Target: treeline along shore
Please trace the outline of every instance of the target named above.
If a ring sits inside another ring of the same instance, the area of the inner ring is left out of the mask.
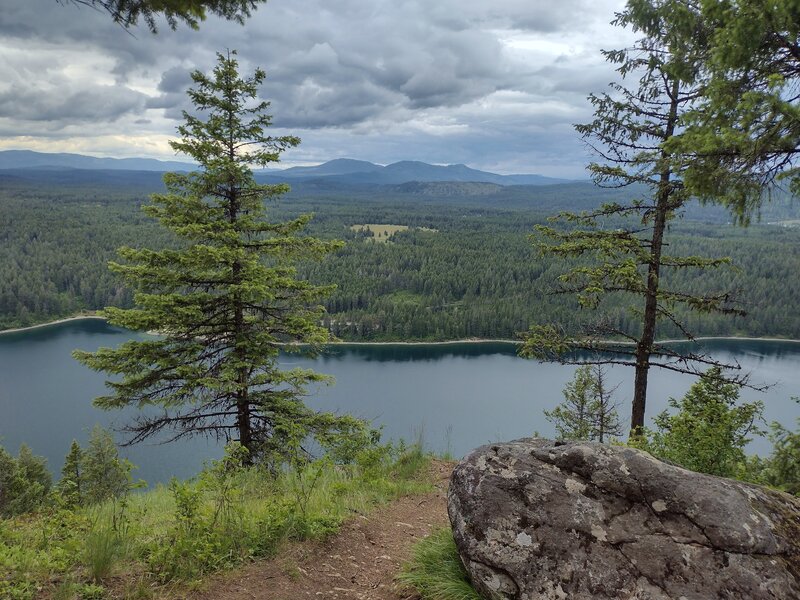
[[[361,341],[337,340],[333,341],[328,345],[365,346],[433,346],[467,344],[497,344],[518,345],[521,341],[512,339],[497,339],[467,338],[453,340],[431,341],[405,341],[401,340],[389,341]],[[84,320],[94,320],[106,322],[106,318],[100,315],[77,315],[29,326],[0,330],[0,335],[22,333]],[[727,340],[736,341],[773,342],[783,342],[800,344],[800,339],[777,337],[721,336],[704,336],[695,338],[696,342],[713,341],[723,341]],[[659,343],[687,344],[687,340],[675,339],[659,340]],[[619,345],[626,345],[625,341],[619,341]]]
[[[336,290],[323,302],[327,311],[324,323],[336,337],[348,342],[433,342],[471,340],[513,340],[533,323],[555,323],[575,333],[588,315],[573,298],[552,294],[562,273],[573,265],[569,261],[540,255],[528,239],[536,224],[547,223],[547,218],[560,210],[586,210],[618,197],[585,183],[544,186],[509,186],[492,195],[467,195],[471,184],[453,184],[465,194],[445,197],[430,196],[422,184],[407,193],[388,186],[378,188],[312,189],[299,185],[290,197],[270,209],[276,220],[313,212],[309,233],[322,238],[345,240],[345,246],[319,263],[299,263],[298,274],[318,284],[336,283]],[[107,267],[119,247],[173,247],[180,243],[139,210],[156,185],[116,187],[100,178],[95,182],[60,183],[17,181],[0,189],[0,234],[8,241],[0,246],[0,329],[19,329],[100,310],[107,306],[132,307],[133,295]],[[678,315],[695,336],[800,339],[800,314],[793,308],[800,289],[800,228],[788,226],[800,215],[800,208],[788,198],[777,200],[764,209],[761,223],[746,228],[733,226],[723,209],[690,205],[671,231],[671,251],[676,254],[730,257],[731,265],[696,275],[686,272],[667,275],[675,286],[696,293],[737,288],[746,317],[696,314]],[[607,321],[622,330],[635,331],[638,322],[623,298],[609,297],[601,308]],[[681,338],[681,332],[665,321],[661,333],[666,339]]]

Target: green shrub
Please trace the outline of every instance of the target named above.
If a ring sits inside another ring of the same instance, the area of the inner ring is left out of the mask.
[[[79,587],[79,591],[81,600],[104,600],[107,596],[106,589],[102,585],[92,584],[85,584]]]
[[[777,422],[772,423],[769,437],[773,444],[773,450],[771,455],[768,459],[759,461],[759,470],[760,482],[777,488],[794,495],[800,495],[800,430],[793,432]]]
[[[654,418],[655,428],[644,430],[642,437],[630,440],[629,445],[643,449],[657,457],[675,463],[693,471],[727,477],[735,477],[747,462],[744,448],[750,440],[749,436],[762,433],[756,424],[762,420],[763,402],[739,403],[739,387],[720,379],[720,369],[714,366],[695,383],[681,400],[670,399],[669,404],[675,411],[672,415],[665,411]]]
[[[110,432],[100,426],[96,425],[91,432],[88,445],[82,456],[83,480],[85,487],[85,498],[88,503],[99,503],[111,498],[117,498],[127,495],[133,486],[131,475],[134,466],[128,461],[119,457],[118,449]]]
[[[0,517],[7,517],[35,511],[47,502],[52,482],[51,477],[46,466],[46,460],[42,457],[35,456],[27,445],[22,444],[16,459],[0,446]]]

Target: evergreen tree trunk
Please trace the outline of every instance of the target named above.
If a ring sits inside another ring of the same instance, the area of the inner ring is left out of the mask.
[[[597,439],[600,443],[604,443],[608,424],[607,422],[610,415],[607,414],[605,381],[604,372],[600,365],[594,365],[593,370],[595,387],[596,403],[597,433]]]
[[[235,355],[238,362],[238,374],[237,389],[235,393],[236,401],[236,425],[239,436],[239,442],[247,451],[245,464],[252,464],[255,451],[251,428],[251,417],[248,394],[250,373],[246,363],[247,359],[246,352],[243,345],[247,337],[246,327],[244,317],[244,304],[241,298],[241,292],[236,292],[233,298]],[[239,204],[237,195],[236,182],[231,179],[228,183],[229,205],[229,213],[230,223],[236,228],[239,213]],[[235,142],[233,136],[233,113],[229,110],[228,115],[229,136],[227,140],[229,159],[233,165],[235,158]],[[232,265],[232,278],[234,285],[239,286],[243,283],[241,262],[237,258]]]
[[[671,208],[670,200],[672,195],[671,170],[667,165],[661,172],[659,186],[656,198],[656,204],[650,250],[650,261],[648,266],[646,295],[642,335],[637,345],[634,387],[631,420],[631,438],[640,435],[644,426],[649,369],[658,315],[659,278],[662,259],[663,240],[668,214]],[[677,119],[679,86],[679,82],[674,79],[670,91],[670,107],[664,130],[663,141],[669,140],[673,135]],[[662,150],[662,159],[666,162],[669,158],[666,152]]]
[[[248,451],[245,464],[252,464],[252,457],[255,451],[251,428],[251,418],[248,394],[249,382],[249,369],[242,363],[239,370],[238,388],[236,394],[237,427],[239,435],[239,443]],[[239,347],[239,336],[244,333],[244,323],[243,308],[241,302],[237,302],[235,310],[235,326],[237,333],[237,347],[236,352],[238,360],[243,361],[247,358]]]

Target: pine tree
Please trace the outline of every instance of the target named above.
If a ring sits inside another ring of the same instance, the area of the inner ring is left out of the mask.
[[[16,459],[0,446],[0,515],[11,516],[25,513],[38,509],[47,499],[52,483],[52,479],[46,465],[46,458],[35,456],[27,445],[22,444]]]
[[[572,381],[568,382],[563,391],[564,399],[553,411],[543,411],[547,419],[554,424],[559,438],[571,440],[590,440],[602,443],[623,433],[617,410],[617,405],[613,401],[613,395],[618,386],[608,387],[606,370],[600,365],[584,365],[577,369]]]
[[[161,331],[161,339],[127,342],[118,348],[74,353],[77,359],[94,369],[122,377],[107,383],[113,392],[94,401],[104,409],[135,407],[146,410],[128,428],[133,443],[166,431],[171,439],[199,434],[242,444],[253,460],[259,455],[280,452],[286,443],[281,433],[287,423],[302,429],[304,436],[324,437],[363,428],[357,419],[315,413],[302,404],[307,384],[327,379],[307,369],[282,370],[278,364],[279,349],[314,352],[329,340],[329,332],[320,325],[323,309],[319,302],[334,286],[315,286],[296,277],[295,262],[320,258],[341,245],[301,234],[311,215],[278,224],[267,221],[265,203],[288,191],[287,185],[260,185],[255,182],[251,168],[278,161],[281,152],[300,143],[298,137],[270,137],[263,132],[271,124],[267,102],[257,102],[257,92],[266,75],[259,68],[252,77],[240,78],[235,53],[218,56],[218,63],[210,77],[199,71],[192,74],[196,87],[188,92],[199,116],[184,113],[185,123],[177,129],[182,137],[171,146],[199,162],[201,170],[190,173],[172,173],[165,176],[168,193],[154,195],[144,210],[177,235],[183,244],[179,249],[159,250],[122,248],[119,252],[124,261],[110,266],[137,290],[134,310],[107,308],[105,313],[111,323],[130,329]]]
[[[573,380],[567,383],[563,391],[564,401],[551,411],[544,411],[545,417],[555,426],[559,439],[574,440],[589,440],[592,429],[592,422],[591,407],[593,400],[593,383],[590,367],[578,367],[575,373]]]
[[[602,316],[584,324],[580,332],[567,332],[556,324],[536,324],[527,335],[520,352],[523,356],[572,364],[590,363],[631,365],[635,370],[630,432],[635,436],[644,426],[649,369],[653,366],[696,376],[718,362],[700,352],[684,352],[656,342],[658,323],[664,321],[678,328],[690,342],[694,337],[679,318],[680,311],[744,315],[729,291],[700,294],[666,285],[670,272],[719,267],[729,263],[728,259],[668,255],[666,237],[669,225],[689,199],[681,178],[686,156],[670,151],[670,142],[680,135],[680,119],[701,99],[706,51],[707,26],[695,8],[680,0],[631,0],[614,23],[643,34],[632,48],[604,52],[623,78],[638,77],[634,86],[612,84],[612,93],[589,97],[595,109],[595,120],[575,127],[602,160],[588,166],[597,185],[609,187],[639,186],[647,190],[642,197],[629,203],[608,203],[593,211],[558,215],[568,227],[539,226],[535,240],[542,253],[576,259],[578,265],[560,277],[562,293],[576,294],[580,308],[599,310],[603,301],[629,295],[636,326],[629,329]],[[729,376],[720,371],[718,375],[745,385],[747,376]],[[590,351],[591,359],[582,359],[575,351]]]
[[[621,436],[623,432],[622,425],[617,411],[618,405],[613,399],[614,394],[620,385],[609,387],[607,380],[607,374],[602,365],[597,364],[591,366],[594,399],[591,412],[593,418],[592,425],[592,438],[603,444],[611,438],[615,438]]]
[[[73,440],[61,471],[62,477],[58,485],[59,492],[69,505],[78,505],[82,504],[86,490],[85,491],[84,455],[83,451],[77,441]]]

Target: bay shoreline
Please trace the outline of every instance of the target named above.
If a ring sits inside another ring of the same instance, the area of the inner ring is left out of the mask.
[[[19,333],[54,326],[65,323],[82,320],[106,320],[106,318],[98,315],[76,315],[78,316],[67,317],[44,323],[23,327],[0,330],[0,335]]]
[[[518,340],[508,339],[497,339],[467,338],[466,339],[437,341],[381,341],[377,342],[355,341],[346,341],[342,340],[330,342],[330,345],[371,346],[431,346],[469,344],[510,344],[517,345],[522,343]],[[106,320],[104,316],[94,315],[78,315],[67,317],[44,323],[24,327],[0,330],[0,336],[8,334],[20,333],[81,320]],[[800,343],[800,339],[768,337],[720,336],[703,336],[694,338],[699,342],[705,341],[730,340],[776,342]],[[686,343],[690,340],[680,339],[669,339],[656,342],[663,344]],[[618,342],[619,345],[630,345],[630,342]]]

